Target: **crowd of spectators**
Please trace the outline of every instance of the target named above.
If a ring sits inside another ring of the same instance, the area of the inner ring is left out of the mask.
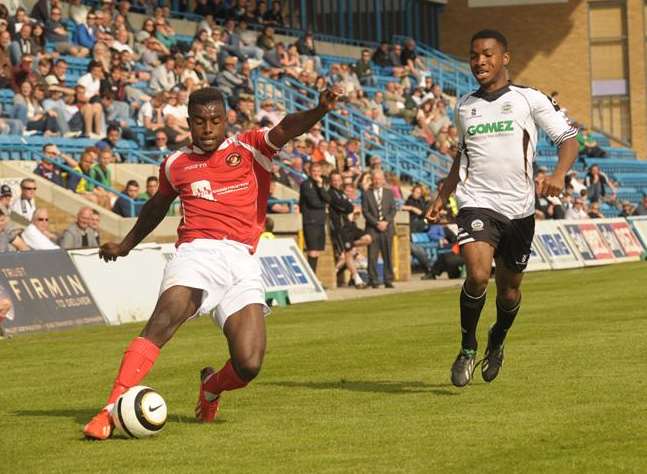
[[[274,181],[296,190],[300,188],[316,162],[325,183],[334,179],[354,206],[354,216],[372,185],[371,172],[384,171],[385,185],[398,207],[405,204],[398,176],[383,169],[379,153],[371,153],[371,143],[379,144],[382,129],[402,120],[413,126],[413,135],[437,154],[454,157],[458,146],[458,133],[449,116],[456,100],[431,79],[424,59],[417,54],[415,40],[409,39],[402,44],[383,42],[373,51],[364,49],[355,63],[335,63],[323,67],[311,32],[286,44],[277,37],[275,28],[285,25],[287,3],[274,0],[269,9],[266,1],[197,0],[194,12],[202,17],[190,42],[179,40],[170,20],[170,9],[152,0],[137,0],[135,6],[144,10],[147,16],[139,30],[132,25],[128,14],[133,5],[128,1],[102,0],[95,8],[81,4],[81,0],[71,0],[66,18],[61,0],[39,0],[29,13],[18,0],[0,6],[0,87],[15,90],[13,112],[0,118],[0,133],[57,135],[69,137],[83,136],[97,140],[76,158],[60,152],[56,146],[47,144],[42,151],[48,159],[40,161],[35,173],[82,196],[86,199],[126,217],[136,215],[124,195],[137,200],[151,196],[147,182],[147,193],[140,193],[139,183],[128,181],[119,198],[113,190],[109,164],[123,160],[117,151],[119,139],[134,138],[133,125],[146,130],[148,151],[159,158],[191,141],[186,115],[189,93],[208,84],[218,87],[229,99],[225,133],[229,136],[254,128],[272,126],[286,114],[280,100],[264,100],[255,111],[253,73],[276,80],[284,80],[309,97],[334,83],[343,86],[345,95],[339,114],[359,113],[372,123],[358,137],[341,131],[334,136],[326,134],[319,123],[309,133],[285,145],[272,169]],[[537,218],[557,218],[599,214],[602,202],[621,207],[623,214],[640,211],[616,199],[616,184],[594,166],[583,181],[575,174],[569,174],[565,195],[556,201],[537,197]],[[582,157],[602,157],[606,154],[586,129],[578,137]],[[69,56],[89,58],[88,70],[74,83],[68,80]],[[267,210],[271,213],[300,212],[299,203],[273,197]],[[36,205],[21,196],[20,206],[33,213]],[[421,262],[426,274],[431,274],[431,262]],[[538,170],[534,179],[540,183],[546,171]],[[62,163],[77,173],[66,172],[54,163]],[[262,24],[260,32],[248,26]],[[416,215],[410,203],[404,209]],[[362,155],[360,138],[365,143]]]

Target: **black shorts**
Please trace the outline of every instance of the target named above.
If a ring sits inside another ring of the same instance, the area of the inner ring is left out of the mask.
[[[506,267],[518,273],[523,272],[527,265],[530,255],[532,242],[534,237],[535,219],[534,214],[524,218],[512,220],[493,210],[482,208],[467,207],[460,210],[456,220],[458,225],[458,242],[461,246],[470,242],[479,241],[487,242],[495,248],[495,257],[502,259]]]
[[[345,226],[341,230],[340,235],[344,250],[347,251],[352,250],[354,242],[364,236],[366,233],[365,231],[359,228],[355,222],[351,222]]]
[[[303,230],[305,242],[305,249],[308,251],[323,251],[325,247],[325,224],[303,224]]]

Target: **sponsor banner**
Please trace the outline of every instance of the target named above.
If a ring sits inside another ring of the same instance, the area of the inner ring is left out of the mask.
[[[611,263],[614,261],[615,257],[611,249],[604,238],[601,234],[596,224],[591,221],[566,221],[561,223],[567,234],[574,244],[584,265],[595,265]]]
[[[647,216],[640,216],[634,217],[627,218],[631,225],[635,234],[640,240],[642,242],[643,248],[647,250]]]
[[[263,279],[267,292],[287,290],[290,303],[296,303],[312,301],[325,300],[327,296],[321,284],[313,272],[293,239],[285,238],[281,239],[260,239],[255,256],[260,259],[263,275]]]
[[[159,244],[140,244],[131,251],[127,257],[119,258],[115,261],[107,263],[98,258],[98,249],[71,250],[69,253],[82,276],[87,283],[99,307],[105,316],[108,323],[113,325],[131,322],[148,320],[156,304],[166,261]]]
[[[544,255],[544,251],[541,243],[537,235],[535,235],[532,246],[531,247],[531,251],[526,271],[534,271],[547,270],[551,268],[548,258]]]
[[[614,219],[597,219],[592,221],[597,225],[598,229],[618,261],[632,261],[639,260],[643,250],[642,246],[640,242],[625,219],[620,218]]]
[[[552,268],[557,269],[581,267],[582,263],[578,257],[575,248],[560,229],[558,221],[544,220],[536,221],[535,236],[535,241],[537,244],[537,248],[541,249],[546,259]]]
[[[0,320],[4,319],[2,325],[6,334],[16,334],[34,331],[60,329],[87,324],[105,324],[104,318],[100,312],[86,284],[65,251],[60,249],[23,252],[8,252],[0,254]]]

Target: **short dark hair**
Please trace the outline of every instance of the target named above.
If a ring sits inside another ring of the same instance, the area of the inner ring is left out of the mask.
[[[217,88],[213,87],[207,87],[197,90],[190,94],[189,99],[188,106],[189,110],[192,106],[200,105],[204,105],[211,102],[217,102],[222,103],[223,107],[225,106],[225,100],[223,95]]]
[[[146,181],[146,184],[149,184],[151,182],[159,182],[159,179],[155,176],[149,176]]]
[[[128,180],[126,184],[126,189],[129,187],[134,186],[139,188],[139,184],[136,180],[132,179],[130,180]]]
[[[111,124],[107,127],[106,131],[106,135],[108,135],[110,132],[115,131],[120,132],[120,127],[116,125],[112,124]],[[112,96],[111,93],[109,97],[112,99]],[[105,96],[108,97],[108,95]]]
[[[471,43],[479,39],[493,39],[503,46],[504,51],[508,51],[508,42],[506,38],[502,33],[497,30],[491,29],[486,29],[479,31],[472,36]]]

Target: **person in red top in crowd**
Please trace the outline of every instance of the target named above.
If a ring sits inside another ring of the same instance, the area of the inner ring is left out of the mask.
[[[136,224],[121,243],[104,243],[98,256],[108,262],[124,257],[162,221],[173,201],[179,196],[184,212],[178,231],[177,252],[166,268],[158,301],[151,317],[139,336],[127,347],[106,406],[84,428],[85,437],[98,440],[110,438],[114,427],[110,414],[115,401],[131,387],[139,384],[150,370],[163,347],[183,323],[201,313],[210,313],[223,330],[229,346],[230,358],[218,372],[208,367],[201,369],[199,397],[195,412],[199,421],[212,422],[218,414],[221,392],[245,387],[259,373],[265,350],[266,341],[264,316],[270,311],[266,305],[260,265],[253,255],[264,226],[271,176],[272,157],[290,140],[306,132],[328,112],[334,109],[344,90],[336,86],[321,93],[318,106],[309,110],[288,115],[274,128],[248,131],[225,140],[226,114],[224,97],[217,89],[210,87],[193,92],[188,103],[189,122],[193,144],[168,156],[160,166],[158,191],[142,208]]]

